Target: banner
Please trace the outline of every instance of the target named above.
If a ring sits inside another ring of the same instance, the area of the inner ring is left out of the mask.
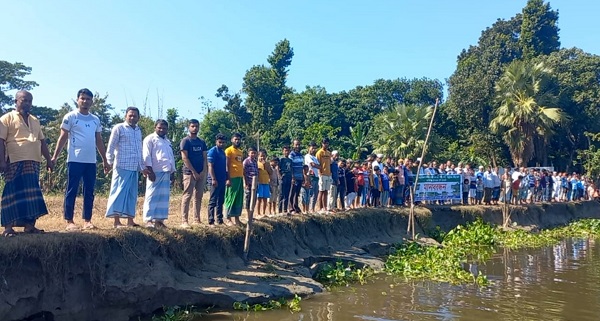
[[[415,201],[418,201],[458,200],[458,201],[462,200],[462,188],[461,175],[420,175],[414,197],[415,197]]]

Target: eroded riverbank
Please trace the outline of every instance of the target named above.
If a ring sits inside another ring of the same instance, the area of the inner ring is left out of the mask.
[[[3,277],[0,295],[0,315],[2,320],[19,320],[44,311],[58,320],[126,320],[131,317],[151,313],[163,306],[190,305],[201,307],[231,308],[234,301],[243,301],[252,303],[280,297],[291,297],[295,294],[306,295],[323,291],[323,286],[312,279],[314,262],[342,258],[368,264],[377,269],[382,267],[382,261],[376,258],[385,253],[386,245],[402,242],[406,236],[408,209],[387,210],[358,210],[332,216],[281,217],[264,219],[257,223],[252,241],[249,265],[242,260],[243,230],[234,228],[152,231],[146,229],[69,234],[61,233],[25,236],[0,242],[0,267]],[[594,202],[521,206],[512,208],[513,222],[528,229],[548,228],[563,225],[573,220],[585,218],[600,218],[600,203]],[[437,226],[446,231],[480,217],[490,224],[502,224],[502,214],[499,207],[486,207],[438,206],[417,209],[419,235],[426,235]]]

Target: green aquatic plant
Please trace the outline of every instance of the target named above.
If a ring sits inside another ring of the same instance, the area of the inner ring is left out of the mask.
[[[368,278],[374,274],[373,269],[367,266],[358,269],[355,264],[351,263],[345,264],[341,261],[336,261],[335,264],[327,263],[320,270],[315,278],[318,281],[328,286],[347,286],[354,283],[359,283],[362,285],[366,284]]]
[[[152,321],[189,321],[204,315],[203,313],[196,311],[194,306],[188,306],[184,307],[176,306],[166,307],[166,305],[163,309],[163,313],[159,315],[152,316]]]
[[[266,311],[281,309],[286,307],[292,312],[297,312],[301,311],[300,301],[301,303],[301,297],[295,294],[294,298],[288,301],[284,297],[277,300],[270,300],[264,303],[250,304],[243,302],[234,302],[233,307],[234,310],[251,311],[255,312]]]

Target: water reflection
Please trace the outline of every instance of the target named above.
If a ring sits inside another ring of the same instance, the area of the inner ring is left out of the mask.
[[[488,276],[492,283],[490,287],[480,288],[473,285],[455,286],[433,282],[407,282],[399,278],[384,276],[368,285],[354,288],[343,288],[302,301],[302,312],[293,314],[285,310],[262,313],[234,313],[215,320],[258,321],[320,321],[365,320],[381,321],[440,320],[484,320],[488,321],[533,320],[600,320],[600,269],[599,250],[593,240],[565,240],[558,245],[541,249],[512,251],[502,249],[486,263],[475,267]]]

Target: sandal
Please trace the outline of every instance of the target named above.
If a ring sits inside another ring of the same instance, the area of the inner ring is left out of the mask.
[[[85,224],[83,227],[84,230],[89,230],[96,229],[98,228],[91,223],[87,223],[89,224]]]
[[[32,228],[24,230],[24,233],[31,234],[42,234],[46,232],[42,229],[40,229],[33,227]]]
[[[77,226],[73,224],[69,224],[66,228],[66,231],[76,231],[81,229]]]
[[[15,231],[11,229],[9,230],[5,230],[2,234],[3,237],[15,237],[17,235]]]

